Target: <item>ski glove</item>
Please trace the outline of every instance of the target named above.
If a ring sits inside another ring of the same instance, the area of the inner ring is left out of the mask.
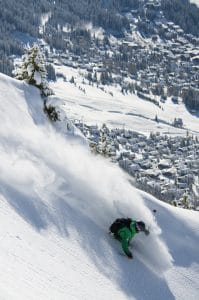
[[[132,259],[133,257],[132,253],[130,252],[127,254],[128,258]]]

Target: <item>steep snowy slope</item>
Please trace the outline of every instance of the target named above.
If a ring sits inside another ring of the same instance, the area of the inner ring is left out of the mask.
[[[86,299],[153,299],[197,299],[199,292],[198,280],[199,266],[198,248],[199,238],[199,222],[197,213],[173,208],[157,201],[149,195],[140,192],[131,186],[125,174],[115,166],[100,158],[91,155],[84,143],[77,136],[64,135],[50,125],[43,114],[42,102],[37,89],[0,74],[0,240],[0,299],[8,300],[17,299]],[[129,261],[126,257],[119,255],[121,251],[119,245],[106,232],[114,217],[126,215],[145,220],[150,228],[151,235],[147,237],[141,234],[135,238],[133,245],[135,257],[133,261]],[[158,209],[156,218],[150,211],[154,208]]]

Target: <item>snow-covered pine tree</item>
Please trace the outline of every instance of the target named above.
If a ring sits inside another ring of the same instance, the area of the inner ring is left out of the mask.
[[[185,193],[182,198],[181,200],[181,204],[183,208],[189,209],[190,207],[190,203],[187,193]]]
[[[100,130],[100,135],[97,147],[96,149],[98,153],[102,154],[104,156],[111,156],[110,151],[111,153],[110,146],[111,146],[110,144],[111,142],[109,136],[109,131],[108,127],[104,124],[103,124],[101,129]]]
[[[15,74],[15,78],[21,80],[25,80],[26,82],[39,88],[41,91],[42,96],[48,96],[53,94],[53,92],[50,88],[47,81],[47,72],[46,70],[44,57],[38,45],[36,44],[32,44],[34,45],[30,48],[25,48],[25,53],[22,57],[22,62],[20,66],[16,69]]]

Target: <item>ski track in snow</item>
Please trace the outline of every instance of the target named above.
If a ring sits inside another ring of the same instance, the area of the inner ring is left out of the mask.
[[[0,159],[0,237],[1,241],[0,252],[0,275],[2,279],[0,283],[0,296],[4,299],[90,299],[146,299],[185,299],[183,290],[193,291],[189,298],[197,296],[198,284],[196,279],[199,263],[195,248],[198,243],[199,222],[194,213],[172,208],[157,201],[152,197],[135,189],[128,181],[128,177],[117,167],[101,158],[91,155],[84,141],[71,136],[64,136],[51,126],[43,114],[41,101],[38,90],[0,74]],[[130,261],[124,256],[119,256],[120,245],[106,233],[111,222],[117,217],[126,215],[144,220],[150,227],[151,235],[146,237],[142,234],[136,236],[133,243],[134,260]],[[151,211],[153,207],[158,207],[158,214],[155,219]],[[189,222],[185,223],[185,216],[190,220],[194,220],[193,224],[194,228],[190,228]],[[181,235],[187,232],[187,240]],[[180,239],[175,241],[178,233]]]

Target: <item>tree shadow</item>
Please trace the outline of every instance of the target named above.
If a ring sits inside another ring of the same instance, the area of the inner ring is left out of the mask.
[[[34,227],[34,229],[38,231],[47,229],[50,219],[52,222],[52,219],[49,213],[44,204],[42,204],[42,203],[38,197],[26,194],[13,187],[6,184],[1,184],[1,192],[2,194],[8,202],[10,206],[12,206],[17,213],[27,222]]]
[[[23,87],[25,99],[27,104],[29,113],[32,118],[32,119],[36,125],[44,125],[46,121],[46,118],[44,112],[44,101],[40,95],[40,90],[37,88],[33,86],[27,85],[26,83],[22,83],[25,85]]]

